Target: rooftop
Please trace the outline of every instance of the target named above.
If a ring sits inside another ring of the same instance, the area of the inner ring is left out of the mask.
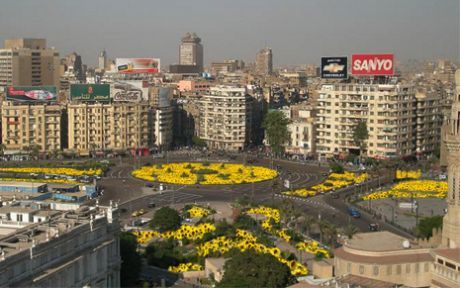
[[[458,263],[460,263],[460,248],[453,249],[449,249],[445,248],[447,249],[439,249],[435,250],[436,255],[452,260]]]
[[[24,182],[6,181],[1,181],[0,184],[0,186],[15,187],[39,187],[43,185],[47,185],[46,183],[40,182]]]
[[[375,232],[359,233],[355,234],[352,239],[346,241],[345,246],[353,249],[369,251],[378,252],[400,250],[406,250],[414,245],[407,239],[387,231],[379,231]],[[409,244],[409,248],[404,248],[403,243]]]

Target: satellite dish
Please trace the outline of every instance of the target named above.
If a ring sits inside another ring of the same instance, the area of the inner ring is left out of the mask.
[[[402,244],[403,248],[406,249],[410,248],[410,246],[411,246],[409,241],[408,240],[404,240]]]

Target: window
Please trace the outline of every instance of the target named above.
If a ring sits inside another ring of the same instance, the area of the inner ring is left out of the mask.
[[[411,269],[410,270],[411,266],[410,268],[411,265],[410,264],[406,264],[406,273],[409,274]]]
[[[351,264],[352,263],[347,263],[347,273],[351,273],[351,266],[352,268]]]
[[[374,276],[378,276],[379,272],[379,268],[376,264],[373,268],[373,274]]]
[[[402,271],[401,265],[397,265],[396,268],[396,274],[399,275],[401,274],[401,269]]]
[[[387,267],[387,275],[392,275],[392,267],[393,266],[389,265]]]
[[[364,270],[365,272],[364,268],[364,267],[365,266],[361,265],[359,267],[359,272],[360,274],[364,274]]]

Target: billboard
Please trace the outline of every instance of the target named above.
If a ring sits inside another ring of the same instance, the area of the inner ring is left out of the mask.
[[[149,86],[148,81],[117,81],[112,84],[111,90],[111,94],[114,101],[138,102],[142,100],[148,100]]]
[[[77,101],[89,101],[87,102],[96,101],[110,101],[110,84],[71,84],[70,89],[70,97],[72,101],[76,100]]]
[[[348,77],[347,72],[347,64],[348,60],[347,57],[322,57],[321,60],[321,78],[328,79],[345,79]]]
[[[57,90],[55,86],[11,86],[6,88],[6,101],[29,102],[50,102],[57,101]]]
[[[156,58],[116,58],[116,70],[121,73],[158,73],[160,70],[160,60]]]
[[[382,75],[394,75],[394,54],[352,54],[352,75],[373,75],[377,76]]]

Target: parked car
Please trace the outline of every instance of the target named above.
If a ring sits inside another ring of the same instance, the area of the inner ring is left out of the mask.
[[[154,187],[154,184],[152,183],[146,183],[146,185],[145,186],[150,188]]]
[[[156,207],[156,203],[152,202],[151,201],[148,205],[149,208],[153,208]]]
[[[379,229],[379,224],[375,223],[371,223],[370,225],[369,223],[369,231],[378,231]]]

